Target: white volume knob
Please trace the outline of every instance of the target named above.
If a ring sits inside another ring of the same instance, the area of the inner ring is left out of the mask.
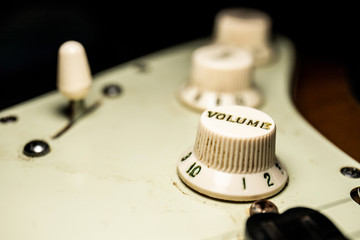
[[[256,64],[266,63],[271,58],[272,52],[270,45],[270,37],[271,19],[268,14],[256,9],[238,8],[231,8],[229,9],[224,9],[218,13],[215,19],[214,34],[215,32],[215,42],[239,46],[249,49],[253,53]]]
[[[59,91],[67,98],[74,101],[83,99],[86,95],[90,89],[92,82],[92,78],[86,54],[83,45],[76,41],[67,41],[60,46],[58,53],[58,61],[57,82]]]
[[[257,89],[253,86],[252,80],[253,76],[253,58],[250,52],[239,47],[216,44],[203,46],[195,50],[192,55],[192,67],[189,81],[180,89],[179,94],[181,101],[195,109],[202,111],[210,107],[221,105],[243,105],[253,107],[258,107],[261,102],[261,96]]]
[[[183,155],[178,164],[178,173],[183,182],[195,190],[209,196],[220,199],[236,201],[249,201],[269,197],[281,191],[288,181],[288,175],[285,168],[277,159],[275,153],[275,145],[276,127],[272,118],[263,112],[250,107],[238,106],[224,106],[207,109],[201,116],[194,147]]]

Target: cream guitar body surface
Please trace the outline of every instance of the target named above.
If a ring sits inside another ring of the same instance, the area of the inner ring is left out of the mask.
[[[243,239],[245,235],[245,225],[252,201],[227,201],[205,196],[190,188],[179,178],[177,164],[194,144],[201,112],[191,109],[178,98],[178,91],[189,78],[191,66],[191,56],[194,50],[207,44],[209,40],[198,40],[158,52],[108,70],[94,76],[93,84],[85,99],[88,111],[79,116],[69,126],[69,116],[63,111],[69,102],[58,92],[52,92],[0,112],[0,169],[0,239],[8,239],[168,239]],[[307,207],[318,211],[329,218],[348,239],[360,239],[360,206],[350,195],[351,191],[360,186],[359,178],[350,178],[340,173],[343,167],[360,168],[360,164],[346,154],[321,135],[298,113],[291,100],[290,92],[295,60],[294,45],[284,37],[277,37],[273,44],[274,58],[270,63],[256,68],[254,74],[254,84],[262,95],[262,104],[257,108],[270,115],[276,124],[276,158],[285,165],[289,177],[286,186],[277,194],[269,198],[278,208],[280,213],[295,207]],[[26,146],[35,139],[49,146],[38,146],[43,153],[32,157]],[[190,177],[197,177],[194,168],[189,169]]]

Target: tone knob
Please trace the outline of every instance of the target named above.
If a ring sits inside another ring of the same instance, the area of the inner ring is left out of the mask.
[[[215,19],[214,34],[215,42],[239,46],[248,49],[253,53],[256,65],[257,64],[265,63],[271,58],[272,52],[270,45],[271,19],[269,15],[257,9],[237,8],[231,8],[229,9],[224,9],[218,13]]]
[[[253,108],[248,107],[231,105],[211,108],[203,112],[200,118],[196,140],[193,148],[185,152],[178,163],[178,174],[182,181],[191,188],[201,193],[217,199],[236,201],[250,201],[269,197],[275,195],[283,189],[288,180],[288,174],[283,164],[276,158],[275,149],[276,126],[272,118],[265,113]]]
[[[203,111],[207,108],[222,105],[241,105],[253,107],[258,107],[261,103],[261,95],[254,85],[252,80],[253,76],[253,58],[250,52],[241,48],[234,46],[215,44],[198,47],[192,54],[192,66],[190,76],[188,82],[181,87],[179,91],[179,97],[182,102],[191,107],[198,110]]]

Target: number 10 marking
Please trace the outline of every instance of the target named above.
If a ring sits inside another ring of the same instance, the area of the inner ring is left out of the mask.
[[[195,167],[196,163],[195,161],[186,172],[187,174],[188,172],[189,176],[194,177],[199,174],[201,170],[201,166],[196,166]]]

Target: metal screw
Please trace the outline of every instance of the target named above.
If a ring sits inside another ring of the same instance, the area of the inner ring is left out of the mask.
[[[134,62],[133,64],[137,69],[138,67],[138,71],[143,73],[148,71],[148,64],[147,64],[143,62]]]
[[[28,156],[31,157],[40,157],[45,155],[50,152],[50,146],[45,141],[39,140],[35,140],[31,141],[24,146],[23,153]]]
[[[252,203],[249,210],[250,210],[250,216],[261,213],[279,213],[278,210],[277,206],[272,202],[268,200],[264,199],[260,199],[262,200],[258,200]]]
[[[17,117],[13,115],[9,115],[9,116],[2,117],[0,118],[0,122],[5,124],[8,123],[12,123],[17,121]]]
[[[122,89],[119,85],[115,84],[110,84],[106,86],[103,89],[103,94],[108,97],[113,98],[118,96],[122,93]]]
[[[342,168],[341,168],[340,172],[345,176],[351,178],[360,178],[360,170],[356,168],[352,167],[344,167]]]
[[[360,187],[355,187],[357,188],[352,189],[350,193],[350,195],[354,201],[360,205]]]

